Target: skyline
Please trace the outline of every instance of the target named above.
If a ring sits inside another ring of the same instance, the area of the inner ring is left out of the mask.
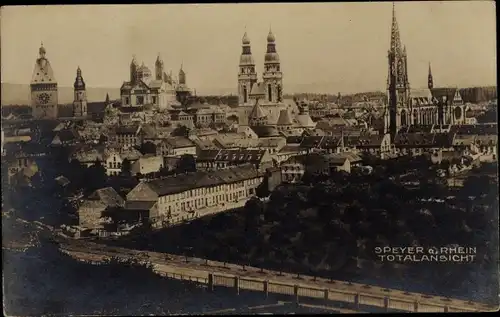
[[[250,40],[258,74],[261,79],[267,35],[271,26],[283,70],[284,93],[306,92],[317,93],[348,93],[386,89],[387,62],[392,14],[392,2],[375,3],[253,4],[77,6],[56,6],[2,7],[2,83],[29,84],[41,41],[47,51],[47,56],[53,67],[59,87],[72,87],[78,65],[89,87],[119,88],[129,77],[129,65],[133,55],[152,70],[158,53],[162,56],[166,69],[176,76],[182,63],[187,75],[188,85],[200,94],[230,90],[236,94],[239,55],[241,51],[241,40],[246,29]],[[495,3],[490,1],[448,2],[410,2],[396,3],[396,13],[403,45],[407,47],[409,79],[412,88],[423,88],[427,86],[428,63],[431,62],[435,86],[485,86],[496,85],[496,42]]]

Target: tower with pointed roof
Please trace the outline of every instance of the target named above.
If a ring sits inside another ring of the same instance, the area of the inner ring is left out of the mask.
[[[49,61],[46,57],[46,49],[44,48],[42,43],[39,49],[39,56],[36,60],[31,82],[30,86],[32,113],[33,117],[39,119],[45,119],[49,118],[54,119],[58,117],[58,87],[57,82],[54,76],[54,73]]]
[[[250,102],[249,94],[250,95],[253,86],[257,81],[257,75],[256,71],[255,64],[251,51],[251,46],[250,39],[245,31],[242,41],[242,53],[240,57],[238,79],[238,86],[239,104],[244,105]]]
[[[385,124],[387,132],[391,135],[392,141],[401,126],[401,122],[410,122],[410,85],[408,80],[406,48],[402,46],[400,36],[398,24],[396,18],[394,3],[393,6],[390,48],[388,52],[388,66],[387,89],[387,95],[388,103],[384,119],[389,121]]]
[[[162,59],[161,58],[159,52],[156,60],[155,63],[155,79],[158,80],[163,80],[164,72],[164,64]]]
[[[182,63],[179,71],[178,81],[179,85],[186,85],[186,74],[183,69],[183,65]]]
[[[134,55],[130,65],[130,81],[131,83],[135,83],[136,81],[136,77],[137,71],[139,67],[138,63],[136,59],[135,55]]]
[[[74,84],[74,90],[73,113],[73,117],[82,117],[87,115],[87,103],[86,88],[85,83],[83,79],[82,74],[80,67],[78,67],[76,76]]]
[[[262,109],[259,104],[259,99],[257,99],[253,108],[252,109],[248,118],[248,124],[250,127],[265,126],[267,125],[267,116]]]
[[[263,77],[263,81],[266,93],[266,98],[267,102],[272,103],[278,103],[282,102],[282,93],[283,89],[282,80],[282,73],[280,65],[280,59],[278,54],[276,50],[275,37],[270,28],[267,38],[267,48],[265,56]]]
[[[431,68],[431,64],[429,61],[428,77],[428,87],[431,91],[433,88],[433,78]]]

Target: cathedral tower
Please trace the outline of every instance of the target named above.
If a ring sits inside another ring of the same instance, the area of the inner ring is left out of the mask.
[[[186,75],[183,69],[183,65],[181,63],[181,69],[180,67],[178,81],[179,85],[186,85]]]
[[[139,67],[138,63],[135,56],[134,55],[130,65],[130,82],[135,84],[137,76],[137,71]]]
[[[388,121],[385,125],[387,131],[391,136],[392,141],[400,127],[410,123],[410,86],[408,81],[406,48],[401,45],[398,23],[396,19],[394,4],[393,5],[393,10],[391,32],[391,38],[390,49],[388,52],[388,69],[387,88],[388,104],[385,117]]]
[[[39,56],[36,61],[30,86],[31,96],[32,114],[34,118],[40,119],[49,118],[53,119],[57,118],[58,110],[57,108],[58,104],[58,91],[57,82],[50,64],[46,56],[46,51],[42,44],[39,50]]]
[[[433,88],[433,78],[431,70],[431,65],[429,61],[428,77],[428,87],[431,91]]]
[[[80,67],[77,68],[77,73],[74,84],[74,90],[73,113],[73,117],[82,117],[87,115],[87,100],[85,83],[83,79]]]
[[[257,81],[257,75],[255,67],[255,63],[251,52],[251,48],[250,41],[245,31],[242,41],[242,53],[240,57],[239,69],[238,78],[238,86],[239,104],[245,104],[249,102],[249,96],[253,86]]]
[[[155,64],[155,79],[158,80],[163,80],[164,66],[163,60],[161,58],[159,53],[158,55]]]
[[[266,99],[268,102],[275,103],[282,101],[282,74],[280,66],[280,61],[279,56],[276,50],[275,38],[270,28],[267,38],[267,50],[265,56],[263,79],[265,89],[266,93]]]

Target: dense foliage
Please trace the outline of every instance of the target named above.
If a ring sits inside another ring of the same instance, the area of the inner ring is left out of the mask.
[[[188,249],[197,256],[225,261],[289,271],[340,278],[356,275],[363,271],[393,277],[400,275],[430,281],[439,288],[445,290],[468,287],[469,274],[484,274],[488,280],[495,272],[496,250],[498,246],[497,183],[487,176],[486,169],[476,171],[479,176],[472,175],[466,180],[462,189],[452,191],[445,186],[444,182],[424,170],[413,176],[419,185],[409,189],[398,177],[386,178],[385,168],[380,174],[376,172],[369,175],[352,175],[339,173],[330,177],[310,175],[305,183],[278,187],[271,195],[267,204],[257,198],[251,199],[242,210],[196,221],[188,225],[150,236],[135,239],[139,247],[171,252]],[[379,261],[374,252],[374,247],[395,246],[439,247],[451,245],[477,247],[477,260],[469,264],[435,263],[413,263],[402,265]]]

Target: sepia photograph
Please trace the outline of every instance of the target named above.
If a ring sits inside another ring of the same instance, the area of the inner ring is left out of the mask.
[[[372,2],[156,4],[1,6],[0,11],[2,234],[3,311],[5,316],[78,316],[310,314],[456,312],[492,312],[500,310],[496,5],[495,1],[380,1]]]

